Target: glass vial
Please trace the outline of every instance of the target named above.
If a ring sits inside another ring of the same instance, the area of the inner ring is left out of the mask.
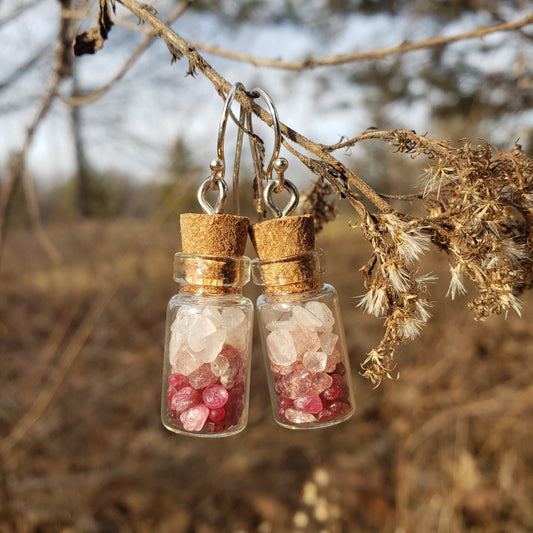
[[[321,278],[324,271],[322,251],[314,249],[314,232],[312,217],[284,217],[252,226],[252,234],[259,258],[252,262],[252,270],[255,284],[263,286],[263,294],[258,298],[256,308],[265,358],[274,418],[282,426],[293,429],[312,429],[336,424],[348,419],[354,412],[354,402],[349,361],[336,291],[331,285],[322,283]],[[273,239],[279,244],[273,252],[270,247]],[[264,250],[265,239],[270,242],[268,252]],[[298,250],[306,250],[301,253],[293,254]]]
[[[233,435],[243,430],[247,423],[253,314],[253,303],[242,295],[242,289],[250,278],[250,259],[243,256],[235,257],[182,252],[175,255],[174,278],[180,285],[180,292],[171,298],[168,306],[163,377],[161,418],[164,426],[175,433],[207,437],[219,437]],[[183,248],[221,251],[221,243],[202,238],[202,233],[225,231],[230,223],[243,233],[246,242],[247,218],[228,215],[181,215]],[[185,241],[189,233],[184,224],[197,233],[192,236],[193,244]],[[224,250],[237,253],[233,246],[223,246]],[[217,218],[213,228],[213,217],[225,217],[226,221]],[[227,238],[227,234],[219,237],[222,242]]]

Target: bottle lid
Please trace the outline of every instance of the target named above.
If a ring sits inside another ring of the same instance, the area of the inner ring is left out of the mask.
[[[321,287],[321,281],[319,277],[323,272],[323,254],[315,251],[315,233],[313,217],[309,215],[282,217],[251,225],[251,238],[258,257],[253,263],[254,279],[258,284],[264,285],[266,294],[296,293],[314,289]]]
[[[244,256],[249,225],[248,217],[220,214],[196,214],[188,213],[180,215],[180,223],[183,252],[175,254],[174,269],[174,279],[183,285],[182,290],[193,293],[224,294],[238,293],[243,285],[249,280],[250,260]]]

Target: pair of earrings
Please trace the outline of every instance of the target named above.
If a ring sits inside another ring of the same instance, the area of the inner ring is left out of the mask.
[[[211,162],[211,176],[199,187],[198,200],[206,214],[182,214],[180,218],[183,251],[175,254],[173,279],[180,284],[180,292],[172,297],[168,304],[161,417],[164,427],[176,433],[208,437],[229,436],[242,431],[247,424],[254,306],[252,302],[241,293],[252,272],[254,282],[264,288],[256,303],[259,327],[265,356],[270,393],[275,421],[284,427],[294,429],[318,428],[342,422],[353,414],[354,404],[349,363],[335,288],[321,281],[324,270],[323,252],[315,248],[314,224],[311,215],[290,216],[298,202],[298,190],[283,176],[288,164],[279,155],[281,137],[278,117],[270,97],[259,88],[253,91],[265,100],[271,113],[275,135],[274,153],[265,173],[266,183],[262,189],[262,199],[276,218],[251,225],[247,217],[223,214],[227,196],[223,143],[227,120],[235,93],[243,85],[237,84],[228,95],[219,128],[217,158]],[[273,204],[272,195],[285,189],[291,194],[288,205],[281,211]],[[244,255],[249,234],[258,257],[252,261]],[[207,202],[206,195],[209,189],[218,190],[218,198],[214,208]]]

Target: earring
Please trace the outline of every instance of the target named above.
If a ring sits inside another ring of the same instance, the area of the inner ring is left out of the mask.
[[[276,145],[266,173],[267,182],[263,190],[263,202],[276,218],[251,225],[251,238],[259,259],[252,260],[252,272],[255,283],[263,287],[263,294],[258,297],[256,304],[260,332],[265,355],[271,400],[276,423],[291,429],[324,427],[347,420],[354,412],[354,403],[349,362],[336,291],[332,286],[322,282],[321,277],[324,272],[324,256],[321,250],[316,250],[314,224],[311,215],[290,216],[298,204],[298,192],[294,185],[283,177],[289,162],[278,157],[281,139],[277,114],[270,98],[264,91],[256,90],[265,100],[270,108],[276,134]],[[286,189],[291,197],[286,207],[281,210],[273,203],[272,195]],[[271,178],[274,170],[277,177]]]
[[[180,291],[169,300],[167,316],[161,416],[163,425],[172,432],[205,437],[221,437],[235,434],[243,430],[246,425],[248,413],[250,362],[253,316],[253,303],[242,295],[242,288],[250,279],[250,259],[244,255],[249,225],[247,217],[223,214],[227,196],[227,187],[225,180],[224,139],[227,121],[237,89],[243,88],[240,83],[233,87],[226,100],[219,126],[217,156],[211,163],[211,174],[198,189],[198,200],[205,214],[181,214],[180,219],[182,251],[175,254],[174,267],[174,280],[180,284]],[[208,190],[219,191],[214,207],[206,200]]]

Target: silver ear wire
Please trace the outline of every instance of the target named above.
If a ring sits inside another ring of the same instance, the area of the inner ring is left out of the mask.
[[[237,90],[242,89],[244,90],[244,86],[238,81],[231,89],[225,101],[219,126],[217,144],[217,157],[211,161],[210,166],[211,170],[211,174],[201,185],[198,191],[197,196],[198,202],[206,214],[219,214],[223,212],[227,201],[227,193],[228,189],[225,180],[225,169],[224,142],[227,123],[231,110],[231,106],[235,97]],[[218,190],[218,197],[213,207],[208,201],[206,197],[209,190]]]
[[[274,132],[274,147],[272,155],[264,175],[267,182],[263,190],[263,200],[266,206],[275,217],[289,216],[296,208],[299,201],[299,194],[297,189],[293,183],[284,179],[284,174],[288,167],[288,160],[279,157],[279,153],[281,148],[281,132],[279,118],[272,99],[267,92],[260,88],[256,88],[249,94],[253,97],[260,96],[266,103],[272,118],[272,125]],[[281,210],[274,205],[272,198],[272,193],[281,193],[284,189],[289,191],[290,196],[288,204]],[[276,171],[276,179],[271,175]]]
[[[243,83],[238,82],[233,85],[225,101],[224,107],[222,113],[221,119],[219,124],[217,146],[217,157],[225,164],[224,149],[224,142],[227,123],[231,110],[231,106],[234,100],[237,91],[240,89],[244,90]]]

